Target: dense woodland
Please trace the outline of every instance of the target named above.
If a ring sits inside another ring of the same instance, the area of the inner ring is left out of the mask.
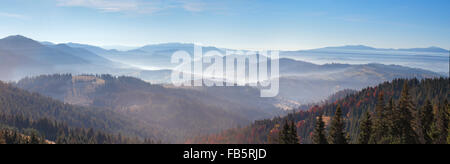
[[[118,114],[106,110],[89,108],[70,105],[36,94],[27,92],[4,83],[0,82],[0,143],[5,143],[12,144],[16,143],[25,144],[48,143],[69,144],[112,144],[155,143],[152,139],[143,139],[146,137],[141,137],[142,134],[148,133],[145,129],[141,131],[128,121]],[[125,136],[120,134],[128,134]]]
[[[252,125],[242,128],[227,130],[219,134],[187,140],[187,143],[239,143],[262,144],[357,144],[443,144],[450,143],[449,126],[450,114],[448,101],[449,97],[449,78],[416,80],[397,79],[390,82],[386,82],[375,87],[369,87],[357,93],[349,95],[344,98],[331,103],[313,106],[309,110],[294,112],[284,117],[255,121]]]
[[[286,116],[257,121],[246,127],[227,130],[217,134],[189,139],[185,143],[282,144],[443,144],[450,143],[449,126],[450,121],[449,92],[449,78],[421,79],[397,79],[390,82],[386,82],[375,87],[369,87],[358,92],[348,91],[340,93],[321,104],[310,106],[308,110],[297,110]],[[114,112],[100,108],[85,107],[69,105],[35,93],[30,93],[12,86],[12,85],[0,82],[0,144],[111,144],[157,143],[152,139],[146,139],[142,136],[151,136],[149,129],[142,129],[126,117]]]
[[[150,133],[171,143],[183,143],[186,138],[190,138],[194,136],[217,133],[222,130],[250,124],[254,120],[265,118],[271,118],[277,115],[280,110],[272,104],[276,102],[274,98],[261,98],[258,89],[250,87],[175,87],[168,85],[162,85],[152,84],[137,78],[123,76],[101,75],[85,75],[56,74],[52,75],[44,75],[36,77],[25,78],[12,85],[31,92],[35,92],[70,104],[87,106],[94,108],[106,109],[111,113],[120,115],[142,122],[131,127],[144,126],[151,129]],[[145,137],[145,134],[138,135]],[[107,115],[106,118],[112,118]]]

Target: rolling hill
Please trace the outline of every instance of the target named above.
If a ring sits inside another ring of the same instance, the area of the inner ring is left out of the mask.
[[[135,78],[127,77],[116,77],[108,75],[96,76],[86,75],[82,76],[62,75],[53,75],[51,76],[41,76],[33,78],[28,78],[21,80],[15,85],[26,90],[39,93],[72,104],[108,109],[161,128],[167,129],[180,140],[186,137],[201,134],[206,134],[234,127],[246,125],[252,121],[258,119],[272,117],[284,113],[273,105],[278,101],[272,98],[260,98],[258,89],[247,87],[232,87],[226,88],[220,87],[200,88],[176,88],[169,86],[154,85]]]

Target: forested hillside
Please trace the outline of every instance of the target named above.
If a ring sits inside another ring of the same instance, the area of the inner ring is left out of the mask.
[[[27,134],[30,136],[39,136],[51,141],[61,143],[123,143],[131,143],[132,141],[124,138],[133,137],[133,142],[138,141],[137,137],[143,141],[143,138],[163,138],[164,133],[153,128],[149,125],[112,111],[99,108],[92,108],[69,105],[59,101],[34,93],[30,93],[7,84],[0,82],[0,127],[3,129],[2,134],[7,140],[10,135],[21,137]],[[126,137],[118,136],[120,134],[126,134]]]
[[[167,129],[173,138],[177,138],[174,142],[184,142],[185,137],[189,137],[205,134],[215,133],[227,129],[250,124],[254,120],[265,118],[270,118],[282,111],[273,105],[276,102],[274,98],[261,98],[259,92],[256,88],[246,87],[190,87],[178,88],[171,86],[154,85],[136,78],[123,76],[119,77],[108,75],[86,75],[78,76],[67,74],[62,75],[57,74],[55,75],[41,76],[30,78],[26,78],[15,84],[18,87],[32,92],[36,92],[65,102],[71,104],[80,105],[104,109],[109,109],[109,111],[121,114],[157,127],[161,129]]]
[[[216,135],[212,135],[188,140],[187,143],[248,143],[252,144],[271,143],[304,143],[308,144],[315,143],[375,143],[379,144],[388,143],[445,143],[449,141],[448,135],[449,119],[449,78],[417,80],[396,79],[391,82],[386,82],[375,87],[370,87],[331,103],[312,107],[308,110],[295,112],[285,117],[256,121],[251,125],[243,128],[228,130]]]

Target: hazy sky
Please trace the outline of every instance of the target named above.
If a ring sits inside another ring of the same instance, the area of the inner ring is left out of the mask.
[[[114,45],[137,46],[148,44],[171,42],[185,42],[229,48],[248,49],[277,49],[292,50],[344,45],[365,45],[383,48],[404,48],[438,46],[443,48],[450,49],[450,0],[444,0],[221,0],[65,0],[1,0],[0,9],[0,37],[19,34],[41,41],[49,41],[58,43],[73,42],[97,45]]]

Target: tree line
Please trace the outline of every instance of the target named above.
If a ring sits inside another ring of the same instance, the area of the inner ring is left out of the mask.
[[[423,106],[418,109],[414,108],[414,103],[409,92],[408,84],[405,83],[397,104],[391,99],[385,104],[383,92],[379,93],[377,103],[374,112],[367,111],[361,119],[359,123],[359,130],[356,144],[450,144],[450,134],[449,123],[450,116],[449,105],[447,100],[442,104],[438,104],[433,106],[430,100],[426,100]],[[346,131],[345,125],[345,121],[342,115],[342,108],[338,106],[329,126],[328,134],[322,114],[317,117],[314,131],[311,137],[314,144],[347,144],[350,142],[349,135]],[[295,130],[291,130],[293,125],[285,124],[280,134],[280,144],[295,144],[300,142],[289,138],[299,138]]]
[[[222,143],[227,144],[231,143],[248,144],[270,144],[291,143],[281,138],[297,138],[300,144],[326,143],[377,144],[390,144],[413,143],[423,144],[438,143],[447,143],[448,137],[449,107],[448,102],[450,78],[442,78],[428,79],[397,79],[374,86],[365,88],[359,91],[325,103],[310,106],[308,110],[297,110],[287,115],[263,120],[258,120],[248,126],[226,130],[220,133],[192,139],[189,143]],[[286,125],[295,127],[296,133],[287,131]],[[281,137],[291,133],[291,137]]]

